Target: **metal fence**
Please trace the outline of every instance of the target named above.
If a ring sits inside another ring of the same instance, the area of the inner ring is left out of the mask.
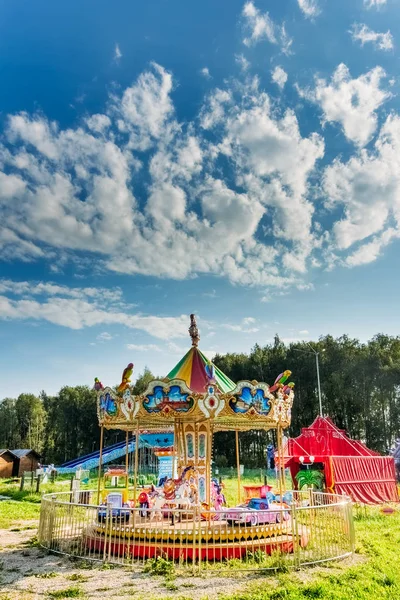
[[[116,508],[89,504],[91,497],[96,498],[96,492],[87,492],[77,501],[67,492],[43,496],[38,537],[41,545],[50,551],[84,559],[127,565],[159,557],[176,562],[181,566],[195,570],[210,569],[265,569],[294,568],[348,557],[354,550],[354,532],[351,500],[345,496],[309,491],[294,493],[291,506],[275,506],[264,511],[225,509],[219,513],[201,509],[164,507],[160,509]]]

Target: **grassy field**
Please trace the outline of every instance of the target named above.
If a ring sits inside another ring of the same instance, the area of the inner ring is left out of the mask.
[[[215,598],[222,600],[301,600],[309,598],[319,598],[341,600],[400,600],[400,510],[391,515],[384,515],[379,508],[362,508],[354,507],[356,535],[356,555],[342,562],[327,564],[298,571],[268,573],[264,572],[244,572],[235,567],[224,569],[222,573],[206,572],[200,577],[190,579],[190,574],[177,571],[173,566],[164,574],[149,573],[144,580],[142,575],[133,576],[131,571],[120,569],[117,583],[115,569],[108,571],[100,566],[93,566],[88,570],[55,557],[39,567],[35,556],[27,557],[25,549],[21,550],[20,564],[31,561],[25,575],[21,566],[17,584],[7,584],[7,578],[2,585],[0,576],[0,600],[79,597],[83,600],[129,598],[170,598],[176,600],[186,598],[196,599]],[[34,536],[35,531],[30,531],[39,515],[40,499],[29,491],[19,492],[17,485],[10,482],[0,486],[0,494],[11,496],[9,501],[0,502],[0,527],[3,531],[3,539],[8,535]],[[227,496],[236,498],[237,480],[225,479]],[[2,544],[0,560],[0,571],[6,567],[10,550]],[[46,491],[68,490],[68,483],[58,482],[53,486],[46,486]],[[17,556],[19,548],[12,546],[12,556]],[[139,583],[130,583],[133,577]]]

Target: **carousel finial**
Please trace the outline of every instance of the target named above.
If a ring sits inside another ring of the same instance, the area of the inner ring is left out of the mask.
[[[197,347],[200,340],[200,337],[199,332],[197,326],[196,319],[194,314],[191,314],[190,317],[191,323],[188,331],[190,336],[192,340],[192,346]]]

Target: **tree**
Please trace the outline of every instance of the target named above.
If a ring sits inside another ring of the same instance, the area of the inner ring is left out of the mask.
[[[155,379],[155,378],[151,371],[150,371],[147,366],[144,369],[143,373],[139,375],[132,389],[132,393],[135,395],[139,395],[144,393],[150,382]]]

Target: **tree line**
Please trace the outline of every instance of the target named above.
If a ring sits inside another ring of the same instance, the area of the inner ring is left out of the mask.
[[[386,453],[400,433],[400,337],[379,334],[365,344],[344,335],[336,339],[329,335],[309,344],[304,342],[284,344],[277,335],[272,343],[264,346],[256,345],[249,354],[233,353],[215,356],[214,363],[234,381],[245,380],[257,380],[272,384],[278,374],[287,368],[293,372],[291,378],[295,383],[295,398],[292,414],[292,423],[287,435],[297,436],[303,427],[310,425],[319,412],[315,355],[312,350],[318,351],[322,396],[323,414],[331,417],[338,427],[345,429],[352,437],[363,440],[371,449]],[[22,447],[33,448],[43,455],[42,462],[58,464],[99,449],[99,439],[95,393],[87,386],[64,386],[55,397],[42,392],[37,396],[33,394],[21,394],[17,399],[5,398],[0,404],[0,447],[12,449]],[[240,448],[241,460],[247,467],[261,467],[265,465],[265,449],[267,443],[276,443],[273,432],[252,431],[240,433]],[[220,466],[232,466],[236,463],[234,433],[222,432],[214,436],[214,458]],[[154,375],[146,368],[135,383],[134,393],[142,393]],[[105,445],[124,440],[124,432],[106,431]]]

